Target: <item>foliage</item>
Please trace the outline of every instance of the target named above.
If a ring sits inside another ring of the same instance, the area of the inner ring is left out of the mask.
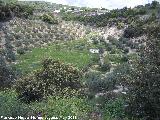
[[[23,48],[19,48],[18,50],[17,48],[17,53],[21,55],[25,53],[25,49]]]
[[[111,67],[111,64],[109,63],[104,63],[100,68],[100,69],[102,72],[106,72],[110,71]]]
[[[89,89],[89,92],[94,93],[101,92],[113,89],[115,84],[114,85],[114,81],[110,80],[107,78],[102,78],[102,76],[101,75],[97,73],[97,74],[93,72],[94,73],[88,73],[86,76],[86,84]]]
[[[143,34],[143,29],[139,27],[135,27],[129,26],[129,27],[125,29],[123,37],[124,36],[126,38],[130,38],[137,37]]]
[[[15,78],[14,73],[12,70],[11,68],[10,70],[10,68],[6,66],[5,60],[1,55],[0,58],[0,89],[7,88],[5,87],[10,87],[12,82],[13,82],[14,78]]]
[[[77,119],[80,120],[78,119],[88,120],[89,118],[88,119],[88,114],[92,109],[90,105],[89,104],[86,99],[82,99],[74,97],[72,98],[61,98],[57,97],[55,98],[50,96],[47,100],[48,101],[36,102],[32,103],[31,106],[32,106],[31,109],[35,112],[33,113],[40,114],[41,114],[41,116],[49,118],[47,117],[53,117],[53,115],[56,117],[60,117],[60,116],[64,118],[68,119],[68,116],[76,116]]]
[[[47,22],[51,24],[58,24],[58,22],[52,14],[43,14],[41,17],[41,19],[45,22]]]
[[[65,61],[65,63],[69,63],[75,65],[73,66],[77,66],[80,69],[82,69],[84,66],[89,64],[90,63],[90,59],[93,59],[89,56],[91,56],[87,50],[79,50],[75,49],[75,46],[80,43],[76,43],[79,41],[69,42],[68,40],[68,42],[63,44],[63,43],[51,45],[44,48],[38,48],[30,49],[33,51],[19,56],[17,56],[17,60],[21,61],[21,63],[19,63],[16,65],[15,65],[17,69],[21,69],[23,73],[30,73],[30,72],[39,68],[40,68],[40,62],[42,59],[49,58],[47,57],[53,58],[57,60],[59,59],[60,60]],[[96,55],[95,58],[95,59],[97,59]],[[96,62],[97,60],[95,60],[95,61]]]
[[[15,88],[19,95],[21,99],[27,102],[38,100],[45,98],[49,95],[71,96],[75,94],[79,91],[82,86],[82,83],[80,82],[81,74],[78,70],[70,65],[67,65],[59,61],[50,59],[45,59],[42,64],[43,68],[42,69],[35,72],[31,75],[27,76],[16,81]]]
[[[27,107],[28,106],[22,103],[18,100],[17,99],[17,95],[15,91],[12,91],[8,90],[6,91],[1,91],[0,94],[0,104],[1,102],[0,107],[0,115],[6,117],[16,117],[20,116],[27,117],[28,111],[29,113],[29,108]]]
[[[28,16],[33,14],[33,7],[26,5],[19,4],[16,2],[6,2],[2,1],[1,3],[0,1],[0,7],[1,5],[0,9],[1,13],[0,11],[0,21],[2,21],[7,20],[16,16],[19,17],[23,17],[27,18]]]
[[[159,70],[160,72],[160,66],[159,59],[160,50],[159,46],[160,44],[159,37],[153,33],[150,32],[149,37],[147,40],[146,45],[144,48],[145,49],[141,49],[140,60],[136,61],[132,66],[133,66],[133,71],[130,75],[131,77],[131,81],[129,82],[130,88],[129,86],[128,99],[127,97],[128,105],[127,110],[129,115],[136,118],[150,119],[150,120],[154,119],[159,119],[160,117],[160,106],[159,93],[160,75]],[[157,30],[158,26],[156,27],[152,27],[153,31]]]
[[[63,13],[62,15],[62,19],[70,21],[72,20],[75,21],[79,21],[85,24],[85,25],[87,24],[93,26],[99,27],[110,26],[117,26],[118,29],[124,28],[126,26],[124,25],[130,24],[130,25],[135,23],[135,22],[139,16],[144,15],[148,13],[147,7],[146,7],[142,5],[134,8],[129,8],[125,7],[121,9],[114,9],[109,11],[104,14],[100,15],[94,15],[95,16],[89,15],[92,14],[88,11],[85,11],[86,13],[75,14],[70,12],[68,13]],[[154,6],[159,3],[157,3],[153,2],[153,5],[150,6]],[[91,12],[95,12],[95,14],[96,14],[96,9]]]
[[[157,8],[157,7],[159,4],[159,2],[155,0],[153,2],[152,0],[151,7],[153,9]]]
[[[105,119],[109,118],[107,117],[110,116],[110,119],[116,119],[114,118],[119,119],[123,119],[125,117],[124,108],[124,104],[125,104],[123,99],[120,99],[120,98],[116,100],[111,100],[107,101],[103,109],[104,115],[104,119]]]

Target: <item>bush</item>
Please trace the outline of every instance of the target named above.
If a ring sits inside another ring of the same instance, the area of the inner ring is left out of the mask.
[[[135,27],[130,26],[124,30],[124,32],[123,36],[126,38],[132,38],[141,36],[144,32],[144,30],[140,27],[139,26]]]
[[[15,53],[10,49],[6,50],[6,59],[8,62],[12,62],[13,60],[13,63],[16,59]]]
[[[123,29],[125,24],[122,22],[118,22],[117,28],[119,29]]]
[[[105,63],[100,67],[100,71],[105,72],[109,72],[111,68],[111,64],[109,63]]]
[[[20,54],[21,55],[25,53],[25,52],[24,48],[21,48],[17,49],[17,54]]]
[[[1,102],[0,107],[0,112],[1,110],[0,115],[0,116],[9,117],[16,117],[20,116],[27,117],[27,115],[29,111],[28,105],[27,107],[24,103],[23,105],[18,99],[17,101],[17,95],[15,91],[4,91],[2,92],[1,90],[0,95],[0,104]]]
[[[21,47],[22,46],[22,42],[20,41],[15,41],[15,47]]]
[[[151,7],[153,9],[157,8],[157,7],[159,4],[159,2],[158,2],[154,0],[153,2],[152,0]]]
[[[104,114],[104,118],[105,120],[109,118],[108,117],[109,115],[110,119],[116,119],[114,118],[119,119],[123,119],[125,117],[124,108],[124,100],[122,99],[116,99],[118,100],[113,100],[107,101],[103,109]]]
[[[48,101],[44,101],[37,103],[34,102],[31,106],[32,112],[33,110],[35,114],[42,114],[40,115],[46,118],[55,116],[55,117],[59,117],[61,116],[67,118],[65,119],[69,119],[68,116],[75,116],[78,120],[82,119],[85,120],[89,120],[88,115],[92,109],[90,105],[88,103],[86,99],[82,99],[74,97],[72,98],[60,98],[58,97],[54,98],[50,96],[47,100]]]
[[[123,53],[125,54],[129,53],[129,48],[124,48]]]
[[[58,22],[54,17],[53,15],[45,14],[44,13],[41,17],[41,19],[45,22],[47,22],[51,24],[58,24]]]
[[[91,64],[97,64],[99,61],[99,55],[97,54],[95,54],[91,56]]]
[[[111,51],[113,47],[111,43],[106,43],[105,46],[107,51]]]
[[[121,44],[126,44],[128,40],[129,42],[129,39],[127,38],[122,37],[118,40],[121,42],[123,43]]]
[[[124,56],[120,59],[124,62],[128,62],[129,59],[127,55],[122,55]]]
[[[102,79],[102,76],[99,74],[93,73],[89,73],[88,75],[87,73],[86,80],[86,84],[89,89],[89,92],[94,93],[102,92],[107,91],[111,89],[113,89],[114,85],[114,81],[109,80],[106,78]]]
[[[53,95],[54,96],[58,95],[63,96],[72,96],[77,95],[76,93],[81,89],[82,85],[80,81],[81,75],[81,73],[75,68],[70,65],[67,65],[59,61],[54,60],[50,59],[47,59],[43,61],[42,66],[43,68],[39,70],[38,70],[31,75],[27,76],[16,81],[15,88],[18,93],[20,98],[26,102],[27,102],[38,100],[42,100],[40,99],[45,98],[49,95]]]
[[[11,69],[6,66],[4,62],[1,66],[0,64],[0,89],[7,88],[5,87],[10,87],[14,79],[15,78],[14,73]]]
[[[132,68],[133,72],[129,74],[130,78],[129,85],[128,89],[129,88],[127,96],[127,100],[128,106],[126,109],[126,111],[130,117],[138,118],[141,119],[154,120],[158,120],[160,117],[160,86],[159,88],[160,82],[160,56],[160,48],[159,46],[160,42],[158,37],[157,39],[155,35],[154,37],[154,33],[149,33],[152,34],[148,36],[149,38],[145,41],[147,41],[145,46],[143,50],[142,48],[140,54],[140,59],[139,59],[132,64]]]
[[[107,40],[110,40],[108,41],[114,45],[116,45],[118,41],[117,39],[112,36],[108,36]]]

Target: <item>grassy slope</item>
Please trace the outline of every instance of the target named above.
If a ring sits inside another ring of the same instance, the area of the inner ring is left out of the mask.
[[[18,61],[19,61],[15,68],[17,68],[21,69],[24,72],[28,72],[36,69],[40,67],[40,63],[41,63],[43,59],[48,58],[58,59],[64,62],[72,64],[80,69],[82,68],[90,62],[90,55],[87,49],[79,50],[74,47],[76,45],[80,45],[82,41],[83,42],[85,42],[81,40],[81,41],[74,41],[62,43],[54,44],[51,45],[43,48],[36,48],[32,49],[32,52],[29,52],[23,55],[21,55],[17,56]]]

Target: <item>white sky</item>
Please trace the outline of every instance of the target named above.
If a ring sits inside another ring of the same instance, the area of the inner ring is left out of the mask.
[[[80,7],[85,6],[85,7],[88,6],[86,7],[98,8],[105,7],[103,8],[111,9],[122,8],[127,6],[128,7],[135,7],[133,6],[148,4],[146,3],[151,2],[154,0],[19,0],[22,1],[46,1],[54,3],[67,5],[78,6],[82,6]],[[159,1],[160,1],[160,0],[156,0]]]

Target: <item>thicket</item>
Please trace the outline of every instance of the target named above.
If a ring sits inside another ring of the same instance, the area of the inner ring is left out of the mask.
[[[150,27],[152,28],[152,33],[150,30],[148,38],[146,42],[146,46],[142,49],[141,50],[140,55],[140,59],[134,62],[133,61],[132,69],[132,73],[130,73],[130,78],[128,95],[127,100],[128,106],[126,109],[129,116],[136,118],[141,118],[151,120],[158,120],[160,117],[160,98],[159,100],[160,94],[160,87],[159,89],[160,81],[160,46],[159,48],[160,42],[160,37],[159,35],[160,29],[159,25],[158,25]]]
[[[43,14],[40,18],[45,22],[52,24],[58,24],[58,20],[50,13],[46,14]]]
[[[16,2],[9,2],[5,3],[4,1],[0,1],[0,21],[2,21],[10,19],[16,16],[19,17],[23,17],[27,18],[30,16],[28,15],[33,15],[33,10],[34,10],[32,6],[20,4]]]
[[[0,89],[4,89],[8,87],[11,87],[13,80],[14,82],[15,77],[14,73],[11,68],[6,65],[6,62],[4,56],[0,54]]]
[[[31,75],[29,75],[16,81],[15,86],[16,91],[18,92],[19,96],[20,99],[26,102],[37,101],[35,100],[40,100],[43,98],[45,98],[50,95],[55,96],[73,96],[80,95],[82,84],[80,80],[81,78],[81,73],[75,68],[70,65],[67,65],[59,61],[50,59],[47,59],[43,61],[42,65],[42,69],[39,70],[35,72]]]

